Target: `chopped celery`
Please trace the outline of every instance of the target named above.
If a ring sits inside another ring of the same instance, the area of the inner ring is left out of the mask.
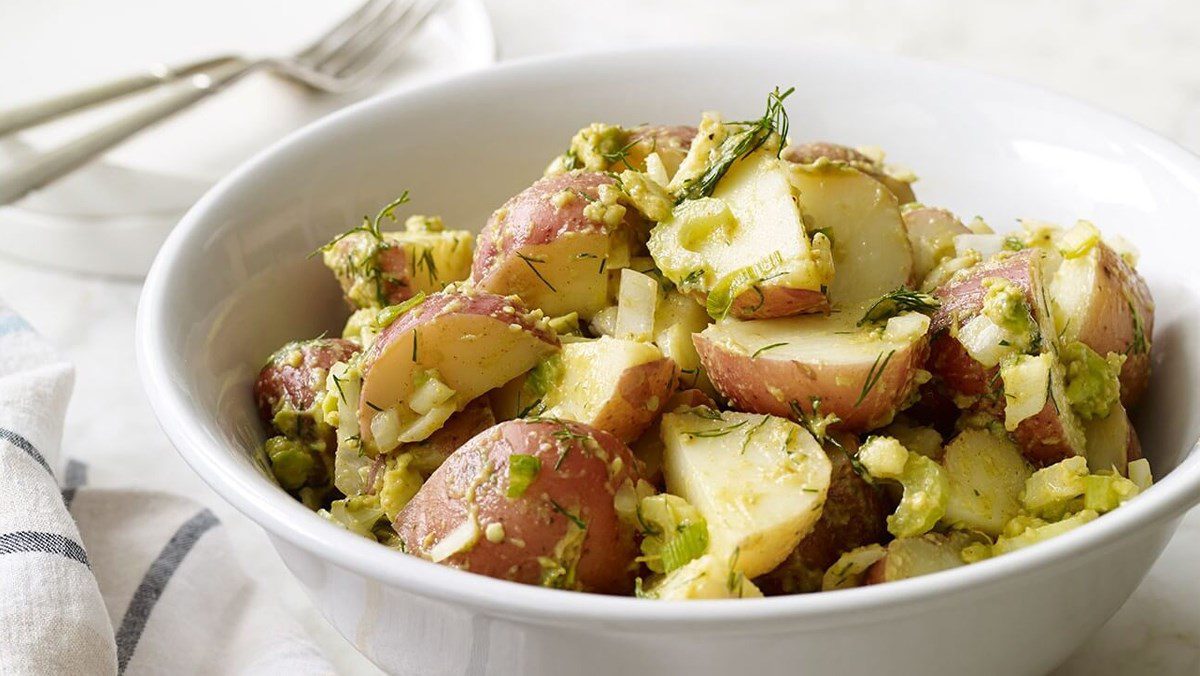
[[[1036,472],[1027,480],[1021,498],[1022,504],[1027,511],[1034,515],[1050,519],[1057,519],[1070,510],[1073,501],[1082,496],[1086,490],[1084,479],[1088,474],[1086,458],[1079,455],[1041,469]]]
[[[897,537],[912,537],[929,531],[945,514],[949,498],[949,481],[943,468],[930,458],[910,452],[895,439],[888,437],[870,437],[858,452],[858,459],[873,478],[897,481],[903,486],[903,496],[896,510],[887,520],[888,530]]]

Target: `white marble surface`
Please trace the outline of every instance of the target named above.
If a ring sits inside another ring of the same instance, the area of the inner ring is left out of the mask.
[[[1135,3],[1074,1],[1051,3],[1029,0],[1001,3],[955,0],[824,0],[813,2],[686,0],[609,0],[603,3],[577,1],[493,0],[489,3],[504,58],[595,47],[709,41],[851,44],[865,49],[926,57],[1027,80],[1078,97],[1126,115],[1200,152],[1200,5],[1193,0],[1154,0]],[[77,364],[77,384],[65,431],[64,452],[91,463],[91,482],[101,485],[143,485],[181,492],[213,506],[240,543],[241,562],[301,618],[344,673],[377,673],[325,624],[306,602],[258,528],[223,503],[188,470],[159,431],[136,375],[132,330],[139,287],[133,283],[78,277],[0,259],[0,294]],[[1200,674],[1200,587],[1195,560],[1200,554],[1200,511],[1192,511],[1151,573],[1123,609],[1056,674]]]

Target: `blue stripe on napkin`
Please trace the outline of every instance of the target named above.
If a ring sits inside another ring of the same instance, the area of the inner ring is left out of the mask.
[[[132,598],[116,634],[118,657],[118,673],[123,673],[128,665],[156,603],[161,596],[167,584],[184,559],[202,535],[220,522],[209,509],[203,509],[180,527],[164,547],[143,578]]]
[[[64,536],[56,534],[36,531],[18,531],[0,534],[0,555],[27,552],[37,552],[55,554],[77,561],[90,568],[90,564],[85,551],[80,544]]]
[[[26,453],[39,464],[49,473],[53,476],[53,473],[44,457],[29,441],[19,434],[13,431],[4,428],[0,428],[0,439],[7,441],[14,446],[22,450]]]

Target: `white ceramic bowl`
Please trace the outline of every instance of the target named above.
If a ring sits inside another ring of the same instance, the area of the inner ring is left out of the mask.
[[[1015,674],[1043,672],[1061,661],[1120,607],[1157,557],[1186,510],[1200,500],[1200,454],[1192,450],[1200,430],[1200,285],[1193,260],[1200,246],[1200,159],[1131,123],[1031,87],[932,64],[854,52],[761,50],[712,47],[581,55],[516,63],[352,107],[295,134],[234,172],[201,200],[169,237],[147,280],[139,314],[138,343],[142,375],[161,423],[189,464],[219,493],[264,527],[322,612],[371,659],[395,673],[628,674],[828,673]],[[416,211],[442,214],[455,227],[478,228],[492,209],[531,182],[579,126],[591,121],[693,123],[701,110],[720,109],[735,118],[757,117],[772,86],[795,84],[798,92],[789,100],[792,138],[879,145],[921,174],[920,199],[1006,227],[1019,215],[1068,222],[1084,216],[1140,245],[1143,269],[1158,302],[1155,342],[1156,371],[1150,395],[1136,416],[1144,447],[1161,481],[1136,500],[1091,524],[1028,550],[935,575],[870,588],[757,600],[668,603],[554,591],[464,573],[396,553],[326,523],[259,474],[248,455],[262,437],[249,394],[252,378],[265,355],[287,340],[337,329],[345,315],[335,282],[309,252],[403,190],[411,189]]]

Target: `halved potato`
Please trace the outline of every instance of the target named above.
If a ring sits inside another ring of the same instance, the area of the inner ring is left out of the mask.
[[[540,404],[530,413],[580,422],[609,433],[626,442],[634,440],[657,418],[676,386],[677,376],[675,363],[652,344],[606,337],[566,343],[560,352],[538,368],[532,380],[538,380],[545,388]]]
[[[870,175],[888,188],[901,205],[916,201],[911,185],[912,178],[891,174],[880,160],[875,159],[856,149],[837,144],[825,142],[812,142],[786,147],[781,155],[783,159],[800,164],[811,164],[823,159],[847,164]]]
[[[844,552],[873,543],[883,542],[888,538],[886,518],[891,511],[887,498],[876,486],[867,482],[854,469],[846,452],[854,452],[853,436],[843,435],[845,450],[831,445],[825,446],[832,468],[830,487],[820,518],[811,530],[779,566],[756,581],[757,586],[767,595],[814,592],[821,590],[823,574]]]
[[[952,527],[983,532],[993,536],[999,535],[1009,520],[1021,511],[1019,496],[1032,471],[1023,458],[1020,449],[1009,439],[987,430],[969,428],[961,433],[947,445],[942,462],[950,482],[949,502],[942,522]]]
[[[455,289],[431,295],[385,328],[363,355],[361,365],[363,380],[358,406],[359,427],[364,442],[375,441],[378,419],[394,410],[401,421],[416,417],[421,421],[436,411],[444,410],[446,416],[465,407],[471,400],[509,381],[558,350],[560,342],[538,311],[529,311],[517,298]],[[401,443],[427,438],[444,420],[429,420],[424,435],[398,439]],[[438,395],[431,407],[420,404],[416,396],[434,390]]]
[[[889,423],[897,411],[909,404],[924,375],[922,370],[928,350],[926,334],[929,319],[917,313],[906,313],[890,320],[886,328],[857,325],[860,313],[840,312],[827,317],[800,317],[742,322],[728,321],[717,323],[693,337],[705,370],[718,390],[739,410],[794,418],[813,413],[813,400],[819,400],[822,414],[836,414],[840,419],[838,430],[867,431]]]
[[[518,295],[528,304],[554,317],[574,312],[585,320],[607,305],[608,270],[625,267],[645,238],[646,223],[638,212],[616,202],[618,191],[611,176],[599,173],[571,172],[542,179],[509,200],[491,215],[480,236],[473,264],[472,279],[479,289],[493,293]]]
[[[777,317],[806,312],[823,311],[827,306],[824,289],[831,276],[827,248],[822,249],[821,240],[811,243],[793,197],[785,165],[765,146],[735,162],[717,184],[710,197],[686,201],[677,206],[671,218],[657,225],[647,244],[657,266],[680,290],[704,300],[711,315],[745,318]]]
[[[818,521],[829,490],[831,463],[812,435],[798,425],[779,418],[698,408],[664,415],[660,431],[665,444],[664,471],[668,491],[686,499],[706,518],[710,537],[709,553],[721,560],[731,560],[731,569],[752,578],[767,572],[779,565]]]
[[[809,232],[824,234],[831,242],[834,274],[828,288],[829,302],[837,309],[848,309],[873,300],[908,283],[913,273],[912,251],[896,198],[875,179],[847,165],[819,161],[810,165],[791,165],[789,176],[804,223]]]
[[[1064,342],[1080,341],[1102,356],[1111,352],[1127,355],[1120,375],[1122,404],[1131,409],[1143,394],[1149,381],[1154,314],[1154,304],[1145,281],[1131,265],[1104,242],[1096,242],[1084,255],[1065,259],[1058,268],[1049,286],[1050,299]]]
[[[623,444],[611,435],[570,421],[506,421],[474,437],[434,472],[396,518],[395,529],[407,553],[472,572],[522,583],[606,593],[629,593],[633,585],[634,559],[636,555],[635,527],[618,517],[613,499],[623,484],[635,485],[639,479],[637,461]]]

